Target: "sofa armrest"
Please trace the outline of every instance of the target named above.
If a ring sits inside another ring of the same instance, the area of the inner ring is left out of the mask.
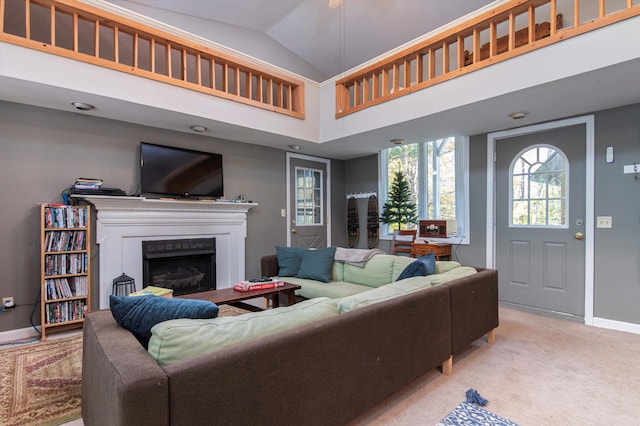
[[[499,325],[498,312],[498,271],[493,269],[477,268],[478,273],[443,284],[449,288],[450,294],[452,326],[451,325],[452,339],[452,353],[455,355],[475,340],[491,332]]]
[[[82,388],[82,415],[84,424],[88,426],[105,424],[114,425],[143,425],[156,426],[169,424],[169,395],[168,378],[164,371],[130,332],[116,323],[109,309],[88,313],[84,321],[83,336]]]
[[[261,258],[261,276],[266,277],[270,277],[277,276],[279,272],[279,268],[277,259],[277,255],[266,255]]]

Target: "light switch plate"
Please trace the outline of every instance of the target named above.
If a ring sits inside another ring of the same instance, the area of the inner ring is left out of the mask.
[[[610,146],[606,148],[606,162],[608,163],[612,163],[614,160],[614,151],[612,146]]]
[[[597,216],[596,227],[599,228],[612,228],[612,217],[610,216]]]

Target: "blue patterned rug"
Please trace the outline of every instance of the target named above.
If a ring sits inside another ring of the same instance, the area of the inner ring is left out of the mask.
[[[467,390],[467,401],[460,404],[450,413],[437,424],[437,426],[518,426],[517,424],[492,413],[480,407],[479,405],[485,405],[489,402],[480,396],[474,389]]]

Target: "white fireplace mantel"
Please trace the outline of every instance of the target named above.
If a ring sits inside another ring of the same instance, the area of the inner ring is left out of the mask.
[[[93,204],[97,210],[96,231],[96,241],[99,246],[99,309],[109,308],[109,296],[112,292],[112,280],[124,273],[135,279],[137,291],[143,288],[142,241],[166,239],[195,238],[216,238],[216,284],[218,289],[231,287],[236,283],[244,279],[245,267],[246,214],[256,203],[215,202],[205,201],[153,199],[139,197],[82,196],[81,198]]]

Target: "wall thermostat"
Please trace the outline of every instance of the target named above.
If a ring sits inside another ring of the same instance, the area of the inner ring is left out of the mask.
[[[610,146],[606,148],[606,162],[608,163],[612,163],[614,160],[614,153],[613,148],[614,147]]]

